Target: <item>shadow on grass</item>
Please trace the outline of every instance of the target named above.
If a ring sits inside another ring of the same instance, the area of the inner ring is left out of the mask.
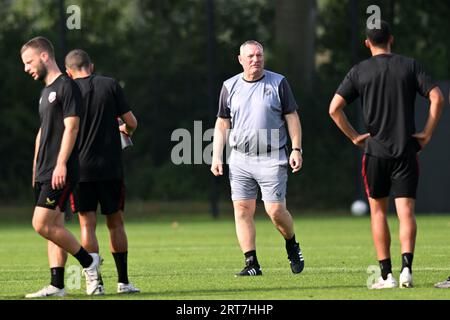
[[[309,287],[289,286],[269,288],[265,287],[261,288],[229,289],[205,289],[183,290],[172,290],[160,292],[143,292],[136,294],[107,294],[103,296],[98,296],[92,297],[79,294],[69,294],[63,298],[54,298],[50,297],[35,299],[25,299],[28,300],[45,300],[49,299],[54,300],[121,300],[125,299],[138,300],[150,300],[155,299],[169,300],[174,296],[182,298],[173,298],[173,300],[194,299],[204,298],[207,299],[215,299],[214,296],[226,294],[228,299],[232,299],[234,298],[227,295],[232,294],[248,294],[264,292],[298,292],[302,290],[331,290],[348,288],[346,289],[365,289],[365,287],[352,285],[333,285],[325,287]],[[25,300],[24,295],[13,295],[9,296],[0,296],[1,299],[14,300]],[[251,298],[250,296],[244,299],[257,300],[260,298]],[[302,300],[300,297],[293,300]],[[242,298],[238,298],[235,300],[242,300]]]

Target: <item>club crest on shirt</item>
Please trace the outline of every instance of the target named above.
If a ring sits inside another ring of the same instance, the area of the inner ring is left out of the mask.
[[[56,92],[53,91],[52,93],[51,91],[48,97],[49,102],[52,103],[55,101],[56,97]]]
[[[267,96],[271,94],[271,92],[272,92],[270,88],[266,88],[264,92],[266,94],[264,95],[268,95]]]

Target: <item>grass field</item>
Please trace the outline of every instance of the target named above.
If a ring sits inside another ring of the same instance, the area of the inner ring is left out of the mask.
[[[450,289],[433,289],[433,284],[446,278],[450,273],[450,216],[421,216],[417,217],[419,229],[414,265],[415,289],[395,289],[379,291],[368,290],[366,284],[370,274],[366,272],[369,266],[377,264],[370,233],[370,221],[368,217],[309,215],[295,218],[296,230],[305,258],[305,270],[299,275],[291,274],[284,248],[284,242],[267,217],[260,215],[257,219],[257,244],[258,256],[264,275],[260,277],[235,278],[233,274],[243,268],[243,257],[238,246],[234,229],[234,221],[229,217],[213,221],[208,216],[163,217],[128,221],[126,226],[129,239],[129,268],[130,280],[141,289],[142,293],[137,295],[119,296],[115,294],[116,276],[114,261],[108,249],[108,234],[102,218],[97,230],[104,259],[103,274],[107,295],[92,299],[159,299],[168,300],[195,299],[254,300],[341,299],[450,299]],[[46,243],[32,229],[31,224],[8,222],[0,223],[0,299],[22,299],[24,294],[39,289],[50,281],[46,255]],[[84,277],[78,290],[76,284],[78,265],[74,257],[70,257],[66,269],[66,287],[72,286],[66,299],[89,299],[84,294]],[[398,278],[400,263],[397,219],[391,214],[390,225],[393,233],[392,250],[394,275]],[[67,225],[78,237],[78,226],[75,219]]]

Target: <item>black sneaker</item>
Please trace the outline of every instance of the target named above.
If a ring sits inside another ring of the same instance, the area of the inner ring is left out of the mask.
[[[262,275],[262,272],[260,267],[255,265],[247,265],[243,270],[236,274],[235,275],[236,277],[241,276],[258,276]]]
[[[300,247],[298,243],[296,243],[292,250],[288,252],[288,259],[289,259],[292,272],[295,274],[301,273],[304,268],[304,260]]]

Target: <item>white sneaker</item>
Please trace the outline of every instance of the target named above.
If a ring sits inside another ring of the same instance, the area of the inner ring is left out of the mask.
[[[140,291],[140,289],[135,287],[132,283],[125,284],[123,283],[118,283],[117,289],[117,293],[139,293]]]
[[[101,261],[101,257],[96,253],[90,253],[93,259],[92,264],[87,268],[82,269],[86,279],[86,293],[89,295],[103,295],[104,291],[103,287],[100,282],[101,278],[100,267]]]
[[[53,296],[58,297],[62,297],[67,295],[64,288],[60,289],[52,285],[49,285],[34,293],[27,294],[26,293],[25,298],[33,298],[48,297]]]
[[[381,276],[378,280],[378,281],[371,286],[371,289],[382,289],[393,288],[397,287],[397,283],[392,274],[393,273],[389,273],[387,276],[386,280],[384,280]]]
[[[92,295],[103,295],[105,294],[105,290],[103,285],[101,284],[99,284],[97,288]]]
[[[413,287],[413,279],[412,274],[409,268],[405,267],[402,271],[399,278],[399,287],[402,288],[409,288]]]
[[[448,277],[448,279],[444,281],[436,283],[434,286],[436,288],[450,288],[450,277]]]

